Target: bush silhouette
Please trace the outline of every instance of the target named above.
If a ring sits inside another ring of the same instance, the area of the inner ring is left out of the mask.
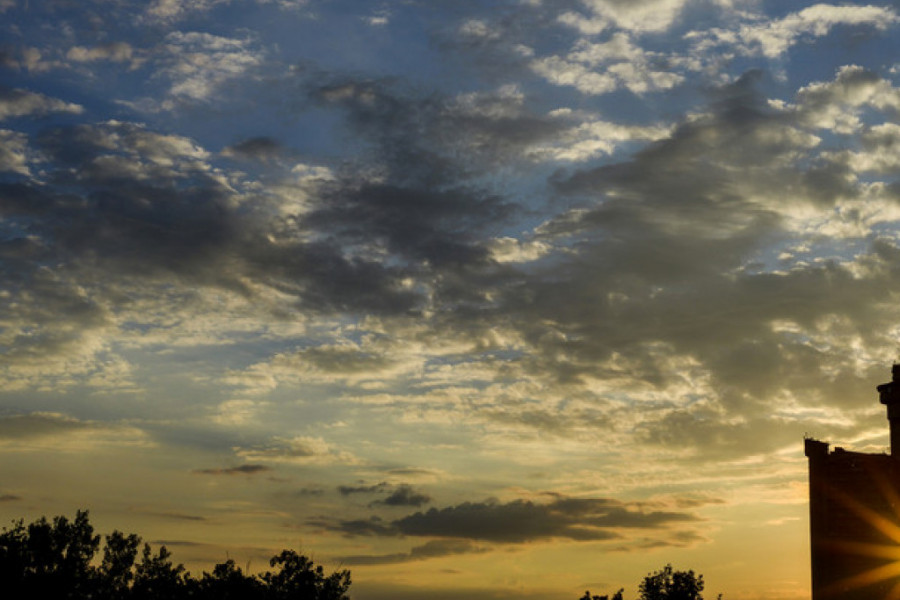
[[[26,526],[21,519],[0,531],[0,581],[5,599],[18,600],[28,597],[81,600],[348,600],[347,591],[351,585],[350,571],[344,570],[326,575],[323,568],[306,557],[291,550],[284,550],[269,561],[275,570],[260,575],[244,574],[231,559],[216,565],[211,573],[204,573],[200,579],[193,578],[181,564],[172,563],[170,552],[162,545],[155,554],[149,544],[144,544],[138,561],[139,536],[115,531],[106,536],[101,561],[97,566],[90,564],[100,545],[100,535],[95,535],[86,511],[78,510],[73,522],[61,515],[51,521],[43,517]]]

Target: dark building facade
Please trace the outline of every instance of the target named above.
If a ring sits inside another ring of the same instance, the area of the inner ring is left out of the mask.
[[[839,447],[830,452],[828,443],[810,439],[805,439],[805,451],[809,464],[809,489],[812,583],[812,600],[900,600],[900,365],[893,365],[891,382],[878,386],[881,402],[886,405],[891,432],[891,454],[870,454],[847,451]]]

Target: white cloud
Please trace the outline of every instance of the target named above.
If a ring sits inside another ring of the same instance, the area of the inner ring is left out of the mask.
[[[797,94],[797,109],[803,118],[810,126],[832,130],[843,135],[859,131],[863,126],[859,116],[859,109],[867,106],[882,110],[900,110],[900,91],[874,73],[856,65],[842,66],[833,81],[812,83],[800,89]]]
[[[223,85],[230,81],[246,75],[248,71],[262,64],[262,53],[250,49],[250,41],[223,37],[201,32],[173,32],[167,36],[164,47],[168,55],[161,73],[171,81],[169,95],[177,99],[198,102],[210,102]]]
[[[536,145],[529,148],[525,154],[537,160],[547,160],[577,162],[585,161],[599,156],[612,154],[622,144],[631,141],[650,141],[663,138],[671,133],[671,128],[657,125],[642,126],[638,125],[624,125],[597,120],[581,115],[573,114],[573,121],[579,121],[576,125],[563,131],[557,138],[550,143]],[[561,117],[569,117],[570,111],[554,111]]]
[[[151,19],[168,20],[174,20],[179,18],[189,12],[201,12],[206,11],[217,5],[230,2],[230,0],[155,0],[147,10],[147,14]]]
[[[376,27],[385,26],[390,23],[391,11],[386,8],[381,8],[368,17],[364,17],[364,21],[370,25]]]
[[[471,19],[460,25],[459,32],[462,36],[470,38],[488,40],[495,40],[501,37],[499,32],[491,28],[485,20],[477,19]]]
[[[769,20],[758,17],[755,21],[742,24],[736,31],[721,29],[713,29],[707,32],[692,32],[685,37],[696,40],[698,50],[705,51],[714,46],[723,45],[735,46],[742,54],[761,54],[770,58],[777,58],[804,37],[821,37],[826,35],[835,27],[843,25],[848,26],[867,26],[883,31],[898,22],[898,15],[889,8],[870,5],[861,6],[824,4],[820,3],[809,7],[776,20]]]
[[[277,5],[284,10],[297,10],[307,6],[309,4],[309,0],[257,0],[258,3],[263,5],[273,3]]]
[[[66,55],[66,59],[76,62],[90,62],[102,60],[114,62],[128,62],[133,59],[134,51],[133,47],[129,44],[125,42],[113,42],[115,43],[106,44],[89,48],[81,46],[74,46],[69,49]]]
[[[26,153],[28,148],[28,142],[26,134],[4,129],[0,129],[0,171],[11,172],[18,173],[22,175],[30,175],[28,166]]]
[[[570,12],[568,17],[569,23],[577,27],[582,31],[596,29],[604,22],[608,22],[622,29],[638,32],[655,32],[667,30],[681,13],[690,0],[583,0],[584,4],[592,11],[593,15],[592,19],[585,19],[578,21]]]
[[[637,94],[669,89],[684,81],[684,76],[673,71],[673,67],[683,63],[679,60],[668,60],[660,54],[642,49],[634,44],[626,33],[615,33],[607,42],[593,43],[583,39],[578,42],[566,57],[555,56],[536,59],[531,63],[532,70],[556,85],[574,87],[585,94],[598,95],[608,93],[624,87]]]
[[[896,173],[900,168],[900,125],[893,123],[883,123],[872,127],[863,133],[861,140],[866,150],[849,153],[848,160],[851,167],[857,172]]]
[[[502,263],[519,263],[530,262],[538,259],[547,254],[552,249],[548,244],[538,241],[524,242],[515,238],[507,237],[504,237],[493,240],[490,246],[493,259]]]
[[[257,416],[261,408],[268,406],[269,402],[247,399],[232,399],[219,404],[213,417],[213,421],[219,425],[232,426],[243,426],[253,422]]]
[[[44,114],[54,112],[79,114],[84,111],[80,105],[59,100],[42,94],[20,89],[13,89],[9,90],[0,90],[0,120],[15,117]]]

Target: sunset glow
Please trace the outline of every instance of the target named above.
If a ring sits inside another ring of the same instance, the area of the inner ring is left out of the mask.
[[[354,600],[468,599],[567,600],[624,589],[632,600],[642,577],[666,564],[704,574],[707,597],[731,600],[809,600],[810,538],[805,436],[864,453],[882,454],[889,445],[885,412],[874,390],[900,355],[900,8],[897,2],[814,2],[791,0],[30,0],[0,0],[0,523],[87,510],[98,532],[134,531],[198,574],[228,557],[257,571],[282,547],[304,552],[327,569],[351,569]],[[847,500],[875,537],[845,544],[846,553],[874,561],[850,582],[859,586],[900,578],[900,518]],[[883,481],[885,501],[900,507],[898,488]]]

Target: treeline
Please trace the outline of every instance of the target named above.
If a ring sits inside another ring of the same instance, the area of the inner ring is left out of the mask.
[[[322,567],[314,564],[310,559],[291,550],[284,550],[270,560],[271,570],[259,575],[246,574],[230,559],[216,565],[211,573],[204,572],[200,578],[192,577],[182,565],[173,563],[170,552],[162,545],[155,554],[148,543],[142,545],[140,536],[115,531],[105,537],[101,560],[97,563],[94,558],[100,547],[100,535],[95,535],[86,511],[78,511],[73,521],[59,515],[49,522],[45,517],[27,525],[21,519],[0,532],[0,595],[11,600],[38,598],[89,600],[348,600],[347,591],[351,585],[350,571],[344,570],[326,575]]]
[[[60,515],[49,521],[43,517],[27,525],[21,519],[0,532],[0,597],[12,600],[39,598],[83,600],[349,600],[347,592],[351,584],[351,574],[347,569],[326,574],[322,566],[315,565],[310,559],[291,550],[284,550],[269,561],[270,571],[260,574],[246,574],[230,559],[216,565],[211,573],[204,572],[198,579],[187,572],[182,564],[173,564],[170,552],[162,545],[156,553],[136,535],[114,531],[105,537],[101,557],[95,558],[101,544],[101,536],[95,535],[86,511],[77,511],[74,521]],[[639,586],[640,600],[703,600],[704,578],[691,571],[677,571],[667,564],[663,569],[647,575]],[[580,600],[623,600],[623,589],[611,595],[596,596],[587,591]]]

